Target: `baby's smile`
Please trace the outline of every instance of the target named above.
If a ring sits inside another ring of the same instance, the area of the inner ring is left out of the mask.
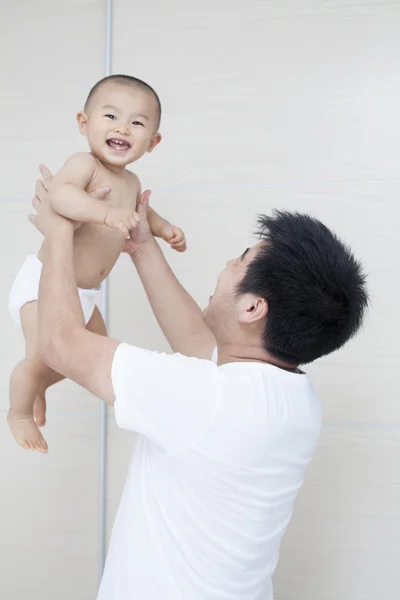
[[[111,139],[106,140],[108,147],[120,153],[127,152],[131,147],[131,145],[127,140],[115,137],[109,138]]]

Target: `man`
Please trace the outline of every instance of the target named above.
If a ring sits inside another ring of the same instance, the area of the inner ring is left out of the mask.
[[[341,347],[359,329],[367,303],[364,276],[352,254],[322,223],[305,215],[285,213],[259,217],[259,243],[225,265],[204,314],[178,282],[150,232],[146,217],[148,194],[144,193],[138,206],[139,222],[126,246],[143,283],[154,312],[175,354],[169,355],[144,350],[86,331],[74,276],[72,245],[75,225],[51,211],[45,186],[38,182],[34,206],[38,214],[30,219],[45,236],[45,254],[39,296],[39,345],[44,362],[114,407],[118,425],[137,432],[139,436],[115,524],[98,600],[222,600],[273,600],[271,577],[277,563],[280,540],[292,514],[293,503],[315,449],[321,426],[319,402],[311,383],[299,367]]]

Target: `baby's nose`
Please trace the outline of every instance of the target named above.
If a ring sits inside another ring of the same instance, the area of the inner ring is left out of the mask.
[[[122,134],[128,135],[127,134],[129,133],[129,129],[127,125],[122,123],[119,123],[116,127],[116,131]]]

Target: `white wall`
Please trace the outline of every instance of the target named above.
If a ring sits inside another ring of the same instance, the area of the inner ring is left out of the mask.
[[[136,166],[144,186],[153,189],[154,205],[185,228],[190,246],[185,257],[166,252],[179,277],[201,303],[207,299],[221,265],[248,245],[256,213],[282,207],[310,212],[324,220],[351,244],[368,271],[373,306],[363,332],[344,350],[313,365],[310,371],[322,396],[325,426],[319,449],[297,503],[295,515],[284,541],[275,581],[277,600],[391,600],[400,596],[400,585],[396,570],[400,548],[400,394],[395,382],[399,361],[397,302],[399,292],[397,220],[399,216],[400,94],[400,1],[282,0],[205,0],[196,3],[185,0],[115,0],[113,70],[143,77],[159,91],[164,107],[163,144]],[[74,116],[90,86],[103,73],[105,1],[66,0],[62,2],[14,0],[0,14],[2,136],[0,143],[2,170],[0,237],[3,247],[3,310],[0,315],[3,337],[0,411],[6,412],[8,375],[23,349],[22,338],[10,321],[6,308],[7,294],[14,275],[25,254],[38,246],[39,238],[26,221],[37,162],[47,161],[55,170],[69,153],[84,147],[75,130]],[[98,405],[72,384],[63,383],[51,393],[47,434],[50,446],[49,457],[35,456],[16,448],[4,425],[0,429],[0,532],[0,598],[49,598],[82,600],[95,597],[97,549],[97,479]],[[110,335],[150,348],[166,348],[128,260],[123,257],[110,277]],[[111,528],[134,437],[118,430],[109,418],[108,524]]]

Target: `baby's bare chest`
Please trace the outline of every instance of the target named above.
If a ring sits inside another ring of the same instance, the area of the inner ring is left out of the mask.
[[[124,236],[119,230],[110,228],[104,225],[85,223],[75,232],[74,243],[75,270],[78,286],[85,288],[97,287],[107,276],[113,267],[121,252],[125,242]],[[136,208],[136,202],[140,189],[140,183],[136,176],[130,173],[120,177],[113,173],[99,169],[86,189],[90,193],[104,186],[109,186],[112,190],[105,201],[110,207],[119,208]]]
[[[111,191],[104,201],[109,205],[118,208],[125,208],[136,207],[137,198],[140,191],[140,184],[138,178],[132,173],[125,173],[120,175],[104,169],[98,169],[86,190],[89,194],[98,189],[104,186],[110,187]]]

